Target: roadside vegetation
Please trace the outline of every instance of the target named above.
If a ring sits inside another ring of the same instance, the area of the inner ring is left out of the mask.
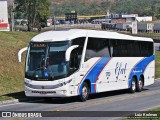
[[[151,38],[158,39],[160,38],[160,33],[138,33],[138,36],[147,37]]]
[[[56,16],[64,16],[66,12],[76,11],[80,15],[89,15],[102,14],[106,14],[106,11],[109,10],[113,13],[118,13],[123,12],[121,13],[131,14],[136,13],[140,15],[141,16],[146,16],[144,15],[153,16],[159,19],[160,17],[160,11],[159,0],[62,0],[64,1],[60,0],[52,1],[54,0],[49,0],[52,4],[50,7],[50,12]]]
[[[42,27],[43,27],[47,26],[45,25],[48,18],[49,18],[49,13],[50,15],[49,10],[50,2],[47,0],[25,0],[27,1],[21,0],[15,0],[15,8],[14,12],[15,16],[14,14],[15,19],[21,19],[19,18],[26,19],[27,19],[28,23],[27,25],[28,29],[28,31],[33,31],[33,28],[37,28],[40,33]]]
[[[156,58],[156,64],[155,62],[156,66],[156,69],[155,74],[156,78],[160,78],[160,51],[156,51],[156,55],[155,60]]]
[[[154,109],[150,111],[160,111],[160,108],[156,108]]]
[[[22,48],[27,46],[31,38],[37,34],[38,33],[28,32],[0,32],[0,100],[13,99],[12,95],[9,94],[18,92],[23,91],[24,72],[24,61],[25,56],[23,54],[23,61],[22,63],[18,63],[17,56],[18,51]]]
[[[20,49],[27,46],[31,38],[37,34],[39,33],[31,32],[0,32],[0,99],[1,101],[4,100],[19,98],[21,99],[25,99],[24,92],[24,69],[25,53],[23,54],[22,59],[22,63],[18,63],[17,54]],[[156,78],[160,78],[160,51],[157,51],[156,54]]]

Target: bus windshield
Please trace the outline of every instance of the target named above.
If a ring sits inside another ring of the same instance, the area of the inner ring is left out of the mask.
[[[69,42],[67,41],[63,41],[63,42],[37,43],[32,42],[30,43],[26,59],[26,66],[25,77],[32,80],[54,80],[63,78],[67,76],[68,74],[68,62],[65,61],[65,53],[67,49],[69,46]]]

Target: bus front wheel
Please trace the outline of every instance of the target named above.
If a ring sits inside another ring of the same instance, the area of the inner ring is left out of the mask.
[[[82,86],[81,94],[80,95],[80,99],[82,102],[87,100],[89,96],[90,92],[90,90],[89,86],[85,81],[84,84]]]

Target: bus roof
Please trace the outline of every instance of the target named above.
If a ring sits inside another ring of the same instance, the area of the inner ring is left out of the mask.
[[[75,38],[82,37],[86,37],[86,36],[90,37],[99,38],[116,39],[131,40],[144,41],[148,41],[152,42],[154,41],[150,38],[141,37],[137,37],[129,35],[121,34],[122,33],[113,32],[93,30],[77,29],[69,29],[71,30],[55,31],[50,31],[42,33],[34,37],[33,37],[31,41],[34,42],[45,42],[62,41],[71,40]]]

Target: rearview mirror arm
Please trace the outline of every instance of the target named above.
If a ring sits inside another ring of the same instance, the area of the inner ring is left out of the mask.
[[[24,47],[26,48],[22,48],[18,53],[18,62],[21,62],[21,59],[22,53],[28,49],[28,47]]]
[[[70,55],[73,49],[77,48],[78,47],[80,46],[78,45],[74,45],[70,47],[66,50],[65,57],[66,61],[69,61],[70,59]]]

